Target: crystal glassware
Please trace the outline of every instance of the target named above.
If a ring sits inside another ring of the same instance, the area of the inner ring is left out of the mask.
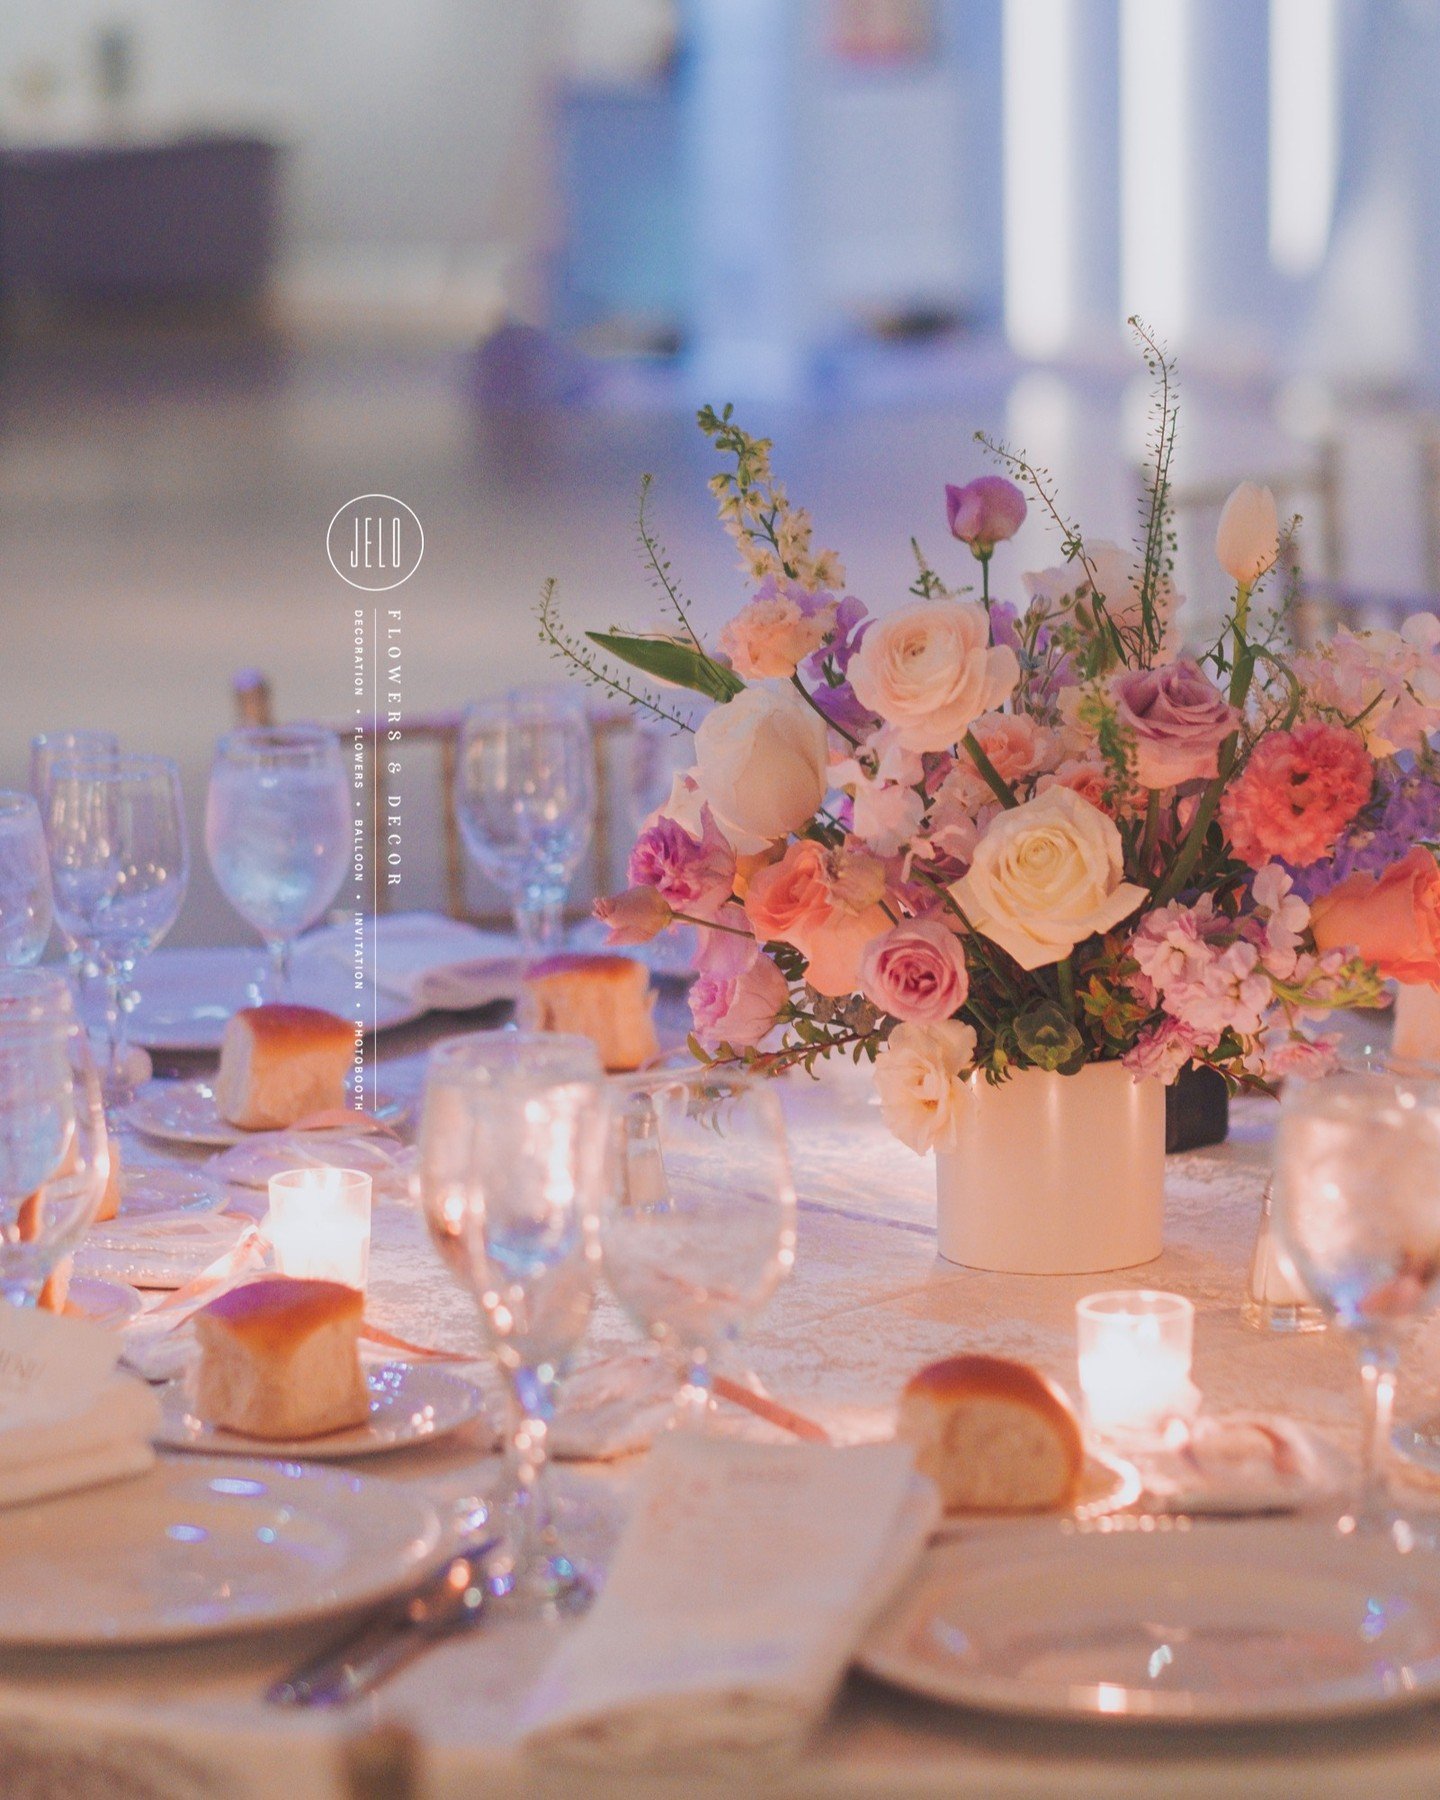
[[[470,705],[464,716],[455,791],[456,817],[467,849],[482,873],[502,890],[510,901],[523,948],[532,953],[553,949],[560,939],[567,891],[589,843],[595,816],[595,752],[588,719],[578,698],[563,689],[530,689]]]
[[[1277,1139],[1273,1222],[1279,1243],[1313,1300],[1356,1342],[1363,1381],[1365,1412],[1359,1492],[1339,1522],[1342,1532],[1387,1532],[1403,1547],[1414,1540],[1413,1529],[1395,1513],[1387,1472],[1400,1337],[1407,1322],[1434,1303],[1440,1271],[1440,1087],[1376,1073],[1338,1075],[1286,1086]]]
[[[53,895],[42,819],[34,798],[27,793],[0,791],[0,967],[24,967],[38,962],[48,941],[53,918]]]
[[[99,1207],[109,1173],[110,1155],[99,1084],[83,1026],[75,1016],[68,984],[55,970],[0,969],[0,1295],[12,1304],[35,1305],[45,1281],[61,1258],[75,1247]]]
[[[780,1103],[773,1089],[742,1074],[717,1070],[681,1070],[619,1079],[611,1083],[612,1181],[600,1229],[605,1273],[616,1295],[635,1322],[684,1366],[676,1422],[704,1427],[711,1410],[712,1363],[723,1346],[736,1340],[794,1265],[796,1200]]]
[[[583,1039],[496,1033],[437,1047],[427,1067],[415,1185],[431,1234],[445,1261],[476,1297],[483,1326],[510,1391],[512,1489],[504,1509],[506,1549],[496,1565],[500,1588],[526,1609],[546,1610],[587,1591],[575,1564],[560,1544],[547,1491],[547,1439],[558,1382],[590,1319],[598,1261],[597,1220],[605,1184],[606,1098],[593,1045]]]
[[[1262,1192],[1261,1216],[1241,1310],[1241,1321],[1252,1330],[1282,1333],[1305,1333],[1326,1330],[1326,1316],[1305,1290],[1296,1271],[1277,1242],[1273,1226],[1273,1182],[1267,1181]]]
[[[125,1024],[136,962],[159,944],[179,914],[188,882],[188,848],[178,767],[165,757],[122,755],[102,762],[56,762],[48,782],[45,817],[57,922],[105,979],[107,1056],[104,1084],[107,1107],[119,1107],[132,1097],[132,1079],[127,1064]]]
[[[51,770],[57,761],[74,762],[89,762],[112,759],[120,754],[119,738],[111,732],[85,729],[72,729],[39,734],[32,738],[30,749],[30,789],[37,802],[44,807]]]
[[[351,860],[353,836],[351,785],[336,733],[320,726],[246,727],[224,737],[217,746],[207,794],[205,836],[207,853],[216,882],[231,905],[264,939],[269,955],[268,981],[257,985],[255,997],[283,998],[289,995],[291,950],[297,935],[321,918],[338,894]]]

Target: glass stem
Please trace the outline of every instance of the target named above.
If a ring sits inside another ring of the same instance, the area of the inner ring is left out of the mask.
[[[287,938],[273,938],[266,941],[271,967],[271,982],[275,999],[289,999],[291,975],[292,941]]]
[[[519,897],[514,904],[514,918],[523,951],[528,955],[548,954],[559,947],[563,934],[563,897],[552,897],[544,894],[526,893]]]
[[[123,1000],[126,971],[113,961],[106,961],[103,970],[104,994],[104,1022],[107,1046],[106,1067],[103,1086],[107,1100],[120,1100],[128,1097],[130,1085],[127,1070],[127,1048],[126,1011]]]
[[[713,1398],[713,1385],[708,1352],[702,1348],[692,1352],[688,1365],[685,1384],[680,1393],[680,1422],[687,1428],[704,1432],[708,1427]]]
[[[548,1461],[548,1431],[553,1408],[545,1385],[532,1370],[520,1369],[511,1374],[513,1413],[511,1452],[514,1487],[510,1511],[513,1525],[513,1574],[522,1578],[543,1556],[553,1534],[546,1484]]]
[[[1359,1488],[1353,1513],[1358,1528],[1388,1528],[1392,1505],[1387,1471],[1396,1385],[1396,1353],[1391,1347],[1370,1343],[1361,1348],[1361,1372],[1364,1394],[1364,1416]]]

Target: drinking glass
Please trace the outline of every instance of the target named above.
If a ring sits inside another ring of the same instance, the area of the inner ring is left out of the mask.
[[[320,726],[245,727],[219,740],[207,795],[205,834],[207,853],[217,883],[230,904],[264,939],[269,955],[268,982],[256,986],[268,988],[268,997],[285,998],[290,993],[290,962],[294,939],[324,914],[337,895],[350,863],[353,841],[351,785],[336,733]]]
[[[120,1107],[133,1095],[133,1079],[127,1068],[126,1020],[136,962],[159,944],[179,914],[188,882],[188,850],[178,767],[165,757],[122,755],[104,762],[56,762],[49,779],[45,813],[57,921],[100,972],[105,983],[105,1025],[108,1048],[104,1087],[107,1106]]]
[[[1363,1380],[1365,1415],[1359,1492],[1339,1524],[1342,1531],[1388,1532],[1402,1548],[1414,1541],[1413,1531],[1394,1511],[1386,1467],[1392,1424],[1399,1341],[1404,1325],[1433,1302],[1440,1271],[1440,1088],[1385,1074],[1341,1074],[1306,1083],[1287,1083],[1278,1133],[1273,1217],[1278,1238],[1306,1288],[1325,1313],[1355,1338]]]
[[[563,690],[536,689],[513,692],[501,699],[473,703],[464,714],[455,795],[457,817],[464,843],[479,868],[509,898],[523,947],[529,954],[553,949],[560,940],[567,891],[590,840],[596,804],[594,749],[588,719],[577,697]]]
[[[100,1205],[109,1170],[109,1150],[99,1085],[83,1027],[76,1017],[64,977],[53,970],[0,969],[0,1296],[13,1304],[34,1305],[54,1265],[77,1244]]]
[[[510,1391],[512,1490],[505,1510],[506,1548],[491,1577],[524,1608],[545,1610],[589,1591],[559,1542],[545,1481],[548,1436],[559,1378],[589,1323],[598,1261],[597,1214],[605,1183],[607,1102],[588,1040],[495,1033],[487,1045],[471,1039],[438,1048],[427,1069],[415,1185],[432,1235],[451,1271],[457,1272],[478,1301],[481,1320]]]
[[[51,770],[57,761],[78,762],[112,759],[120,754],[119,738],[111,732],[83,729],[37,734],[30,742],[30,790],[40,806],[44,807]]]
[[[0,791],[0,966],[19,967],[38,963],[48,941],[53,917],[53,899],[47,849],[40,812],[33,797],[27,793]]]
[[[600,1227],[604,1266],[610,1285],[635,1322],[685,1366],[675,1422],[704,1428],[712,1409],[712,1362],[722,1346],[737,1339],[794,1265],[796,1203],[780,1102],[772,1088],[736,1072],[684,1070],[619,1079],[611,1083],[612,1185]]]

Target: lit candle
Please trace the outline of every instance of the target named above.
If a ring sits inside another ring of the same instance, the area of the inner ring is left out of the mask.
[[[265,1229],[273,1248],[278,1272],[289,1277],[331,1280],[362,1291],[366,1288],[371,1232],[371,1176],[365,1172],[327,1167],[314,1167],[277,1173],[269,1181],[269,1214]]]
[[[1193,1345],[1194,1307],[1184,1296],[1150,1290],[1099,1292],[1076,1303],[1079,1377],[1088,1423],[1101,1436],[1159,1432],[1170,1418],[1192,1414],[1198,1397],[1190,1379]]]

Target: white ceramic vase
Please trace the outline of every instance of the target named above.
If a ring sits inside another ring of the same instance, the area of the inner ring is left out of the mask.
[[[1429,1063],[1440,1062],[1440,991],[1430,985],[1399,983],[1396,990],[1392,1047],[1393,1055],[1402,1062]]]
[[[975,1077],[956,1152],[937,1155],[938,1249],[945,1260],[987,1271],[1034,1274],[1081,1274],[1129,1268],[1156,1259],[1162,1248],[1165,1124],[1164,1085],[1154,1078],[1136,1080],[1117,1062],[1089,1064],[1073,1077],[1023,1069],[997,1087]]]

